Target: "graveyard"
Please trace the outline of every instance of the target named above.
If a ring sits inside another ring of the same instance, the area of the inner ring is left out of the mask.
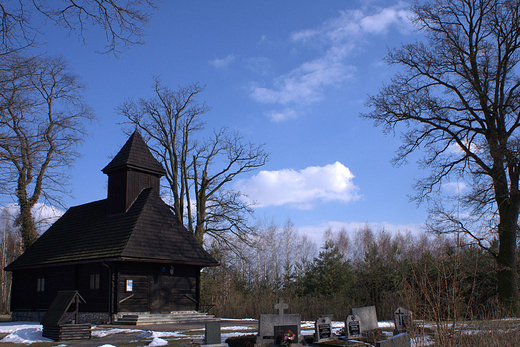
[[[31,345],[32,347],[68,346],[139,347],[146,346],[163,346],[192,347],[197,346],[228,347],[240,347],[310,346],[323,347],[347,346],[399,347],[439,345],[440,334],[449,335],[447,330],[454,329],[469,337],[466,342],[454,344],[460,346],[474,346],[478,340],[485,345],[496,345],[499,333],[510,342],[501,345],[513,346],[518,337],[520,319],[509,319],[452,323],[446,322],[441,325],[429,321],[414,320],[413,313],[405,308],[399,307],[393,310],[393,321],[382,321],[378,319],[374,306],[352,308],[343,320],[329,315],[323,315],[312,321],[302,321],[299,314],[286,312],[291,308],[281,297],[278,302],[274,303],[272,312],[259,315],[258,319],[225,319],[205,323],[177,324],[158,324],[151,326],[130,327],[109,325],[92,326],[90,337],[86,339],[57,341],[44,337],[44,327],[38,322],[0,322],[0,347]]]
[[[2,322],[0,326],[0,347],[19,346],[44,347],[59,346],[97,346],[136,347],[164,345],[181,347],[196,346],[204,342],[205,326],[179,326],[175,327],[161,326],[155,326],[153,330],[148,330],[132,328],[101,326],[94,326],[92,332],[92,339],[88,340],[69,342],[54,342],[42,337],[42,329],[40,324],[36,322]],[[221,334],[222,342],[231,339],[238,339],[245,336],[257,335],[258,322],[252,319],[234,320],[222,319],[221,324]],[[477,332],[492,329],[496,331],[516,328],[520,321],[507,319],[484,322],[461,322],[459,327],[468,332],[474,332],[469,337],[483,339]],[[411,340],[411,346],[423,346],[434,345],[434,340],[431,334],[434,323],[422,322],[422,326],[416,327],[419,334],[413,336]],[[301,321],[301,330],[304,337],[309,340],[313,339],[316,321]],[[378,325],[382,333],[389,336],[393,334],[394,322],[388,321],[379,321]],[[345,322],[333,320],[331,325],[333,334],[340,334]],[[465,343],[460,346],[472,346],[477,345]],[[487,336],[490,340],[493,336]],[[503,345],[515,345],[511,343]],[[491,343],[487,345],[497,345]]]

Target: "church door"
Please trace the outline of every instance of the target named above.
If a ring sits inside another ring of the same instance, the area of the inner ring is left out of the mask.
[[[171,295],[172,279],[167,276],[152,276],[150,283],[150,313],[154,314],[165,313],[169,313],[172,311],[171,304],[172,299]]]

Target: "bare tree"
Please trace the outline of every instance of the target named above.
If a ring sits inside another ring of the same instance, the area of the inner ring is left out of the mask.
[[[498,295],[502,306],[514,313],[519,313],[517,238],[520,201],[519,181],[520,175],[519,137],[520,115],[520,81],[516,73],[520,56],[520,0],[434,0],[412,6],[415,22],[426,35],[428,43],[416,42],[391,51],[387,57],[388,63],[404,67],[403,72],[396,75],[390,84],[383,87],[378,94],[369,98],[367,104],[374,109],[364,116],[384,126],[386,131],[394,131],[401,123],[409,128],[402,136],[403,142],[395,159],[396,164],[404,162],[409,154],[423,147],[427,153],[420,163],[431,171],[430,176],[417,182],[418,201],[423,200],[444,183],[455,177],[465,180],[473,186],[472,192],[460,198],[471,213],[489,212],[484,215],[488,221],[496,217],[496,223],[487,223],[493,237],[486,240],[476,231],[457,227],[485,247],[495,257],[498,267]]]
[[[193,170],[194,174],[193,178],[197,213],[194,233],[198,241],[202,244],[205,233],[209,234],[221,241],[226,242],[225,233],[231,232],[246,242],[248,236],[253,230],[248,219],[252,211],[249,205],[240,199],[241,194],[227,187],[227,183],[231,182],[237,175],[255,170],[266,163],[268,155],[263,148],[263,144],[258,145],[250,142],[246,143],[242,137],[236,132],[231,133],[226,127],[219,131],[215,131],[212,137],[203,142],[198,148],[194,157]]]
[[[192,158],[193,152],[198,143],[196,139],[193,139],[193,134],[204,128],[204,123],[198,117],[208,111],[207,105],[197,103],[196,98],[203,90],[201,86],[194,84],[184,87],[179,87],[175,91],[162,85],[159,79],[155,78],[153,87],[155,96],[149,99],[127,100],[118,107],[118,112],[127,118],[129,123],[135,125],[153,145],[149,147],[166,169],[166,178],[173,200],[173,210],[180,222],[184,224],[184,216],[188,213],[187,224],[192,223],[189,193],[189,170],[192,166]],[[189,230],[194,229],[190,224]]]
[[[20,227],[23,248],[30,246],[37,238],[37,231],[31,210],[41,197],[49,201],[56,202],[61,193],[65,192],[66,170],[77,155],[74,150],[85,134],[83,123],[93,117],[91,111],[84,103],[82,99],[83,86],[75,75],[71,74],[62,58],[28,57],[11,55],[1,60],[0,73],[0,180],[5,190],[15,197],[19,207],[19,215],[16,222]]]
[[[197,97],[204,89],[196,84],[174,90],[162,85],[157,77],[154,82],[154,97],[137,101],[129,100],[118,106],[118,112],[127,118],[127,122],[138,128],[148,140],[150,149],[166,168],[166,178],[173,201],[173,210],[180,221],[194,234],[201,244],[206,233],[223,242],[227,240],[226,234],[230,232],[240,237],[244,237],[252,231],[247,215],[252,212],[249,206],[240,199],[240,193],[229,188],[229,183],[238,175],[255,169],[265,164],[268,156],[261,145],[246,143],[238,133],[233,133],[226,129],[215,131],[210,138],[202,139],[197,134],[206,126],[200,116],[208,111],[208,107],[195,101]],[[192,210],[192,199],[195,200],[194,214]]]
[[[104,31],[107,44],[103,52],[116,52],[124,47],[142,43],[143,31],[143,26],[148,22],[150,15],[142,10],[146,8],[154,8],[156,0],[110,0],[106,1],[90,0],[69,0],[50,3],[44,0],[20,0],[0,3],[0,48],[2,54],[20,50],[36,43],[43,21],[47,20],[77,35],[83,40],[85,31],[90,27],[98,27]]]

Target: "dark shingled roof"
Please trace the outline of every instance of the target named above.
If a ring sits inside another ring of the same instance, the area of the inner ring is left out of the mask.
[[[135,131],[130,137],[122,148],[107,166],[102,170],[104,174],[123,168],[134,168],[164,176],[166,173],[162,165],[154,158],[139,132]]]
[[[194,237],[179,221],[153,188],[143,190],[126,213],[107,215],[106,199],[70,208],[67,212],[50,227],[45,233],[16,260],[7,266],[6,270],[45,266],[55,264],[108,260],[149,261],[167,262],[174,264],[189,264],[203,266],[215,266],[219,263],[204,250]]]

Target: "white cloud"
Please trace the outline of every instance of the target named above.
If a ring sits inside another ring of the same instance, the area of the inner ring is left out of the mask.
[[[405,4],[401,3],[396,6],[385,8],[376,8],[375,13],[367,14],[360,10],[341,11],[339,16],[327,22],[319,28],[299,31],[292,34],[291,39],[293,43],[308,44],[319,47],[323,50],[319,57],[305,62],[291,71],[274,78],[271,86],[264,86],[254,83],[251,89],[250,96],[258,102],[269,103],[277,103],[282,105],[295,104],[308,104],[320,101],[324,98],[326,88],[338,85],[352,77],[356,71],[355,67],[347,63],[347,58],[365,39],[366,35],[378,35],[385,34],[391,26],[396,26],[404,32],[411,28],[409,13],[405,8]],[[271,119],[277,121],[276,117]]]
[[[276,78],[273,80],[274,88],[268,88],[257,86],[252,86],[251,95],[256,101],[267,103],[278,103],[284,105],[292,103],[301,104],[307,104],[316,102],[322,100],[324,96],[322,91],[324,87],[340,83],[352,76],[356,69],[355,67],[344,64],[338,60],[339,56],[332,52],[323,57],[307,62],[303,64],[289,73]]]
[[[357,193],[359,189],[353,182],[354,176],[349,169],[339,162],[321,167],[317,166],[312,166],[299,171],[291,169],[287,169],[276,171],[261,171],[256,175],[249,179],[236,181],[235,188],[245,194],[249,200],[256,202],[258,207],[273,206],[288,204],[301,209],[308,209],[312,208],[312,204],[318,201],[326,202],[331,201],[336,201],[347,203],[355,200],[360,197]]]
[[[235,61],[235,56],[230,54],[224,58],[218,59],[220,58],[217,58],[213,60],[207,61],[216,68],[224,68],[228,66]]]
[[[295,111],[289,108],[287,108],[280,112],[275,111],[271,111],[267,113],[268,118],[275,122],[281,122],[290,119],[297,118],[297,115]]]
[[[36,222],[37,228],[42,232],[46,230],[59,218],[64,214],[64,211],[60,209],[53,206],[42,204],[44,203],[38,203],[33,207],[32,212]],[[3,223],[7,223],[11,226],[14,226],[14,222],[17,217],[19,213],[19,208],[17,204],[12,203],[4,206],[0,206],[0,217]]]
[[[394,24],[402,33],[410,32],[412,28],[412,25],[409,19],[411,18],[411,13],[407,10],[394,7],[382,9],[380,12],[370,16],[363,17],[360,21],[360,25],[363,31],[374,34],[386,34],[389,28]]]
[[[443,191],[452,194],[458,194],[462,192],[468,187],[466,183],[464,182],[446,182],[448,183],[443,183],[442,186]]]

